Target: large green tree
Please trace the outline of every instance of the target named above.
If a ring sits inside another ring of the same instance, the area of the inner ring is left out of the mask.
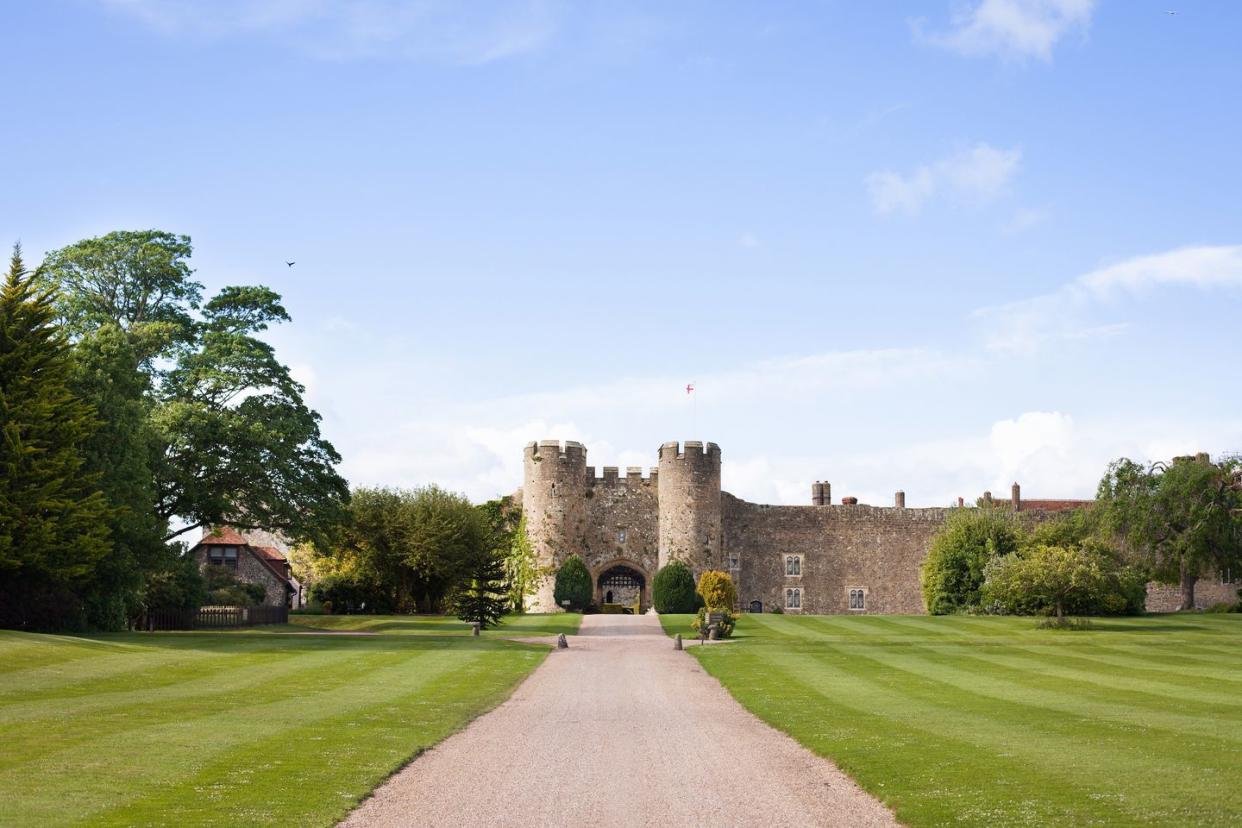
[[[83,587],[88,625],[98,629],[120,629],[142,612],[144,589],[150,573],[163,570],[180,571],[175,562],[176,552],[164,542],[168,524],[158,515],[152,466],[159,444],[150,422],[149,382],[142,372],[135,370],[136,356],[128,337],[115,323],[106,323],[79,339],[74,350],[74,390],[95,405],[100,427],[85,444],[86,467],[98,474],[100,488],[112,508],[109,523],[112,551],[101,559],[91,582]]]
[[[1127,550],[1141,559],[1162,582],[1181,584],[1182,609],[1194,609],[1196,583],[1206,571],[1224,571],[1242,565],[1242,462],[1232,458],[1213,463],[1207,455],[1199,454],[1145,466],[1123,457],[1111,464],[1097,491],[1097,504],[1104,526],[1123,542]]]
[[[154,443],[150,458],[155,518],[177,528],[165,534],[165,541],[200,527],[224,523],[279,532],[294,540],[313,537],[338,520],[349,489],[335,469],[340,457],[319,432],[320,417],[303,400],[304,389],[259,336],[271,323],[289,320],[277,294],[261,286],[226,287],[205,303],[188,261],[192,252],[190,238],[157,231],[123,231],[79,242],[50,254],[42,271],[44,282],[56,291],[59,316],[81,345],[114,329],[128,348],[147,416],[145,433]]]
[[[88,472],[85,451],[99,424],[91,406],[72,392],[74,370],[69,343],[56,324],[52,295],[35,287],[16,246],[0,296],[0,625],[21,628],[54,628],[82,622],[76,587],[91,577],[100,559],[108,553],[109,507],[98,487],[98,475]]]
[[[984,582],[986,565],[996,557],[1008,555],[1017,550],[1021,540],[1021,531],[1012,514],[1000,506],[955,509],[934,538],[920,571],[920,578],[926,609],[931,614],[948,614],[979,606],[981,588]]]
[[[448,595],[467,578],[478,574],[476,565],[484,551],[492,551],[497,545],[484,514],[464,497],[433,486],[416,489],[364,488],[353,491],[346,519],[317,552],[332,559],[339,574],[332,579],[333,589],[353,595],[358,603],[375,592],[368,605],[388,605],[399,612],[443,610]]]

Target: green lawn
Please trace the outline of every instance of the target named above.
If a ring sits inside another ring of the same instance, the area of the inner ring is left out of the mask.
[[[1185,614],[1095,621],[1091,631],[1035,631],[1032,619],[977,617],[868,617],[765,615],[743,615],[736,643],[688,648],[746,708],[815,751],[832,759],[910,825],[1242,825],[1242,616]],[[663,616],[666,631],[689,634],[690,616]]]
[[[548,647],[501,641],[494,632],[475,640],[447,619],[327,619],[332,623],[376,624],[385,632],[420,632],[424,635],[330,636],[273,635],[266,631],[122,634],[79,637],[0,633],[0,825],[332,825],[387,776],[417,754],[507,697],[518,683],[545,658]],[[577,629],[578,616],[525,616],[505,626],[499,634],[536,635]],[[284,629],[306,629],[301,624],[324,620],[311,615]],[[439,629],[403,628],[425,622],[441,625]]]
[[[370,632],[388,634],[453,636],[467,637],[471,635],[470,625],[452,616],[423,615],[405,616],[329,615],[311,615],[291,614],[289,625],[277,625],[253,629],[272,632],[309,631],[320,630]],[[582,615],[576,613],[507,615],[500,626],[482,632],[483,637],[500,638],[550,636],[560,633],[575,634],[580,624]]]

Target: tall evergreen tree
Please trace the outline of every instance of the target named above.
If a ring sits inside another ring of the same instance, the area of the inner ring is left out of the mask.
[[[92,576],[99,560],[109,552],[109,508],[98,487],[97,476],[85,471],[84,447],[98,428],[93,408],[71,391],[74,370],[69,343],[54,322],[55,314],[50,293],[35,290],[21,259],[20,248],[16,245],[0,296],[0,625],[25,629],[51,629],[83,623],[81,608],[75,590]]]
[[[85,446],[87,467],[98,472],[100,487],[113,511],[110,524],[113,552],[100,561],[94,579],[84,590],[88,625],[98,629],[120,629],[143,608],[144,585],[153,572],[176,568],[176,550],[163,542],[168,526],[157,514],[152,462],[159,445],[150,424],[150,402],[146,395],[150,383],[139,367],[139,357],[123,330],[110,322],[79,339],[74,348],[75,375],[73,388],[85,399],[95,404],[101,426]]]
[[[479,623],[483,630],[497,625],[509,607],[508,586],[505,581],[504,561],[499,549],[485,548],[479,550],[468,566],[464,582],[457,592],[453,603],[457,616],[463,621]]]

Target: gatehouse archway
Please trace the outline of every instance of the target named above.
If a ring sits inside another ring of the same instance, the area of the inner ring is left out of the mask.
[[[647,581],[645,573],[638,567],[626,562],[615,562],[601,568],[596,579],[596,601],[604,612],[641,612],[650,604],[646,593]]]

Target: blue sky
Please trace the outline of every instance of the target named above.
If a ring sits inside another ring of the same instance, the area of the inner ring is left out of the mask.
[[[193,236],[197,274],[210,287],[260,281],[282,292],[295,321],[270,336],[302,381],[354,484],[442,484],[481,499],[517,487],[523,443],[548,436],[585,440],[593,465],[650,465],[663,440],[710,439],[723,445],[725,487],[754,501],[806,503],[813,479],[831,480],[835,494],[885,504],[902,487],[911,505],[937,505],[1020,481],[1029,497],[1090,496],[1108,459],[1241,450],[1242,147],[1242,5],[1134,0],[927,0],[919,3],[799,2],[399,2],[395,0],[51,0],[7,6],[0,83],[10,122],[0,136],[0,239],[22,240],[28,256],[114,229],[160,228]]]

